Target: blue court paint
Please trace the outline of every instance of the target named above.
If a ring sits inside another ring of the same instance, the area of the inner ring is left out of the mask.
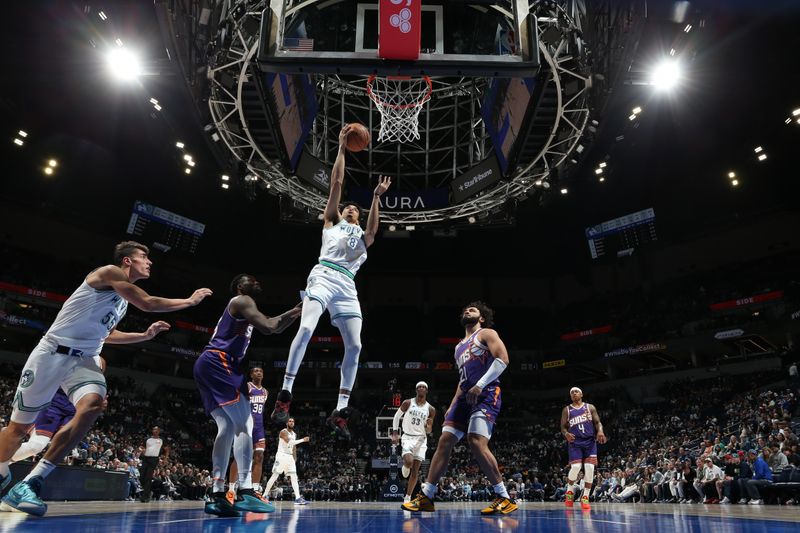
[[[800,528],[799,523],[763,519],[758,516],[770,517],[769,506],[757,509],[747,518],[729,516],[718,506],[694,507],[693,514],[686,513],[683,507],[669,506],[658,512],[643,512],[633,505],[616,506],[584,512],[579,509],[546,509],[534,503],[524,503],[517,512],[502,517],[482,517],[475,506],[443,505],[434,513],[412,515],[393,506],[363,504],[358,508],[350,507],[338,509],[330,504],[315,508],[313,504],[298,509],[282,502],[276,513],[261,515],[252,513],[240,518],[214,518],[204,514],[200,505],[195,509],[170,509],[168,505],[131,507],[128,512],[80,514],[81,503],[72,503],[75,514],[46,516],[41,519],[15,513],[0,513],[0,533],[36,531],[81,533],[152,532],[186,533],[190,532],[219,533],[257,532],[262,533],[313,533],[374,532],[427,533],[442,532],[497,533],[539,531],[573,533],[583,532],[592,533],[643,531],[770,533],[797,532]]]

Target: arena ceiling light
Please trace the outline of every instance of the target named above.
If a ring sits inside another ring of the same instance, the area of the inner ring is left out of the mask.
[[[792,111],[792,116],[800,116],[800,108],[797,108]]]
[[[226,182],[230,180],[230,177],[227,175],[223,174],[221,177],[222,181],[224,181]]]
[[[191,174],[191,168],[187,167],[184,170],[185,174]]]
[[[756,146],[758,147],[754,148],[754,152],[757,154],[763,151],[763,147],[761,146]]]
[[[54,169],[52,167],[48,166],[43,169],[44,174],[48,175],[48,176],[53,174],[54,173]]]
[[[677,60],[669,59],[665,59],[653,69],[650,80],[650,84],[658,91],[668,91],[675,88],[679,83],[682,77],[681,67]]]
[[[731,171],[729,171],[728,174],[728,178],[730,179],[734,179],[736,176],[735,172]]]
[[[222,183],[221,186],[221,188],[226,190],[230,187],[228,183]]]
[[[767,159],[767,155],[766,153],[763,153],[759,154],[757,159],[761,162],[765,161]]]
[[[50,159],[48,162],[48,166],[51,167],[55,168],[58,164],[57,160],[53,159]]]
[[[180,149],[183,149],[185,145],[183,142],[179,141],[176,142],[176,147]]]
[[[562,195],[566,195],[568,193],[568,189],[566,188],[562,188],[560,191]]]
[[[24,141],[22,139],[18,138],[14,138],[13,142],[18,146],[22,146],[24,145]]]
[[[739,181],[737,179],[733,179],[731,182],[731,185],[735,187],[737,187],[739,185]]]
[[[107,56],[108,65],[115,78],[125,81],[131,81],[136,79],[142,74],[141,64],[136,54],[131,51],[124,48],[119,48],[110,51]]]
[[[102,21],[106,21],[108,18],[108,17],[103,11],[99,11],[98,15],[99,17]]]
[[[22,138],[26,138],[28,135],[28,133],[27,132],[23,130],[19,130],[18,132],[18,136]]]

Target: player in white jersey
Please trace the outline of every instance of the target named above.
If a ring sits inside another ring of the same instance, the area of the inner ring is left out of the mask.
[[[415,385],[416,393],[415,398],[406,399],[395,414],[391,430],[392,443],[397,444],[398,440],[400,419],[403,418],[402,427],[403,432],[401,440],[403,465],[400,470],[404,478],[409,478],[404,502],[410,501],[413,491],[416,486],[421,462],[424,461],[427,448],[427,436],[431,433],[436,411],[427,401],[428,386],[426,382],[420,381]]]
[[[272,470],[272,475],[268,481],[264,493],[264,498],[269,498],[270,491],[280,475],[284,474],[290,479],[295,497],[295,505],[307,505],[308,503],[301,495],[297,478],[296,463],[296,445],[309,442],[308,436],[298,440],[294,431],[295,421],[293,418],[289,418],[285,429],[280,432],[278,442],[278,446]]]
[[[170,327],[165,321],[154,322],[145,332],[133,333],[117,331],[116,327],[125,314],[129,302],[141,310],[149,312],[169,312],[196,305],[212,292],[208,289],[198,289],[187,299],[170,299],[151,296],[133,283],[149,278],[151,263],[147,246],[131,241],[125,241],[115,246],[114,264],[101,267],[91,272],[73,294],[65,301],[54,322],[27,359],[12,404],[13,409],[8,427],[0,433],[0,491],[12,481],[8,465],[40,411],[47,408],[59,387],[66,393],[76,410],[74,418],[54,435],[47,452],[26,478],[15,485],[3,498],[0,510],[10,508],[41,516],[46,512],[47,507],[39,496],[44,479],[64,457],[66,453],[77,445],[102,411],[106,390],[105,378],[94,358],[105,344],[129,344],[149,340]]]
[[[367,257],[367,250],[374,242],[379,226],[379,214],[380,198],[391,184],[391,178],[381,176],[375,189],[366,227],[363,231],[359,224],[361,209],[354,203],[345,203],[341,213],[339,209],[345,172],[345,145],[351,127],[347,124],[341,131],[339,137],[339,151],[331,174],[329,197],[324,213],[321,251],[318,264],[313,267],[308,278],[304,299],[300,326],[290,348],[282,389],[278,394],[271,418],[273,422],[280,425],[285,424],[288,419],[294,381],[303,360],[307,346],[322,314],[326,309],[330,313],[332,324],[338,328],[342,336],[345,350],[341,366],[340,386],[337,405],[328,420],[328,424],[342,437],[350,438],[347,421],[355,412],[347,404],[355,381],[361,347],[362,316],[354,280],[356,273]]]

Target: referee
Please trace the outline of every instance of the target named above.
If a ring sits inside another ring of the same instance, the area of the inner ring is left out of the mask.
[[[163,442],[160,436],[160,427],[154,426],[151,430],[151,437],[146,440],[144,453],[142,457],[141,482],[142,487],[141,502],[146,503],[150,501],[151,497],[151,486],[154,472],[157,466]]]

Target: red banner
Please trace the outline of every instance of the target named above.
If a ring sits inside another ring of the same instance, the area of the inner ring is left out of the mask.
[[[415,60],[419,57],[421,38],[421,0],[379,0],[379,37],[378,56],[385,59],[408,60]]]
[[[174,325],[178,328],[193,331],[208,333],[212,333],[212,328],[207,327],[198,325],[184,321],[176,320]]]
[[[586,330],[567,333],[560,335],[561,340],[567,341],[589,336],[608,333],[613,329],[612,325],[604,325],[604,326],[593,328]]]
[[[343,344],[343,339],[339,336],[313,336],[311,339],[311,344]]]
[[[784,296],[784,291],[772,291],[770,292],[756,295],[744,298],[732,300],[711,304],[710,309],[715,311],[729,309],[739,307],[780,299]]]
[[[31,296],[53,301],[63,302],[67,300],[67,296],[51,292],[36,289],[5,282],[0,282],[0,290]]]

